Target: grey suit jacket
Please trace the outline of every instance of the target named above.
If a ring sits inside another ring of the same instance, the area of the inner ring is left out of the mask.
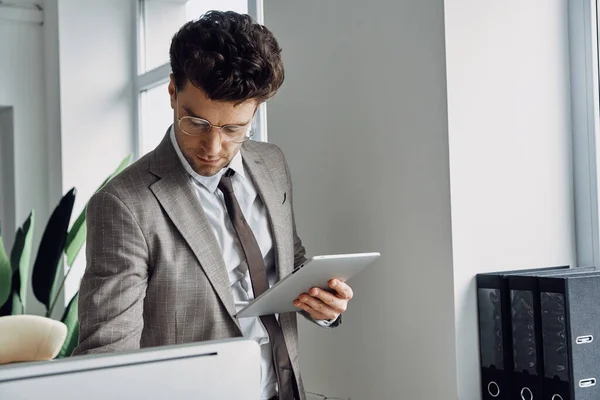
[[[219,246],[206,218],[199,200],[167,134],[159,146],[126,169],[91,198],[87,210],[87,267],[81,283],[79,303],[80,339],[74,354],[107,352],[242,336],[235,314],[234,301],[226,268]],[[296,233],[292,204],[292,188],[289,171],[282,152],[276,145],[249,141],[241,147],[244,164],[267,209],[275,249],[278,279],[285,276],[305,260],[305,250]],[[305,398],[299,371],[297,322],[295,313],[280,314],[280,322],[302,398]]]

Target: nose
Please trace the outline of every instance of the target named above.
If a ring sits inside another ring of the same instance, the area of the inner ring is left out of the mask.
[[[203,147],[206,153],[206,155],[213,156],[220,154],[222,147],[222,143],[220,133],[218,129],[213,127],[209,133],[204,136]]]

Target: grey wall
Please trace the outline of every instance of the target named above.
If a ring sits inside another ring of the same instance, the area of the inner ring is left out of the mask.
[[[575,259],[572,175],[568,26],[567,0],[482,2],[477,0],[446,0],[445,24],[446,34],[452,210],[452,222],[458,381],[460,399],[478,399],[479,367],[477,347],[476,297],[474,276],[477,272],[561,265],[574,265]]]
[[[12,107],[0,107],[0,226],[2,230],[2,240],[8,255],[13,243],[16,230],[15,211],[16,206],[15,195],[15,173],[14,150],[14,120]]]
[[[368,251],[380,251],[383,257],[377,264],[354,279],[352,284],[356,294],[340,328],[330,332],[301,322],[301,363],[308,390],[356,399],[456,399],[456,379],[453,272],[452,268],[443,7],[443,1],[277,0],[265,0],[265,23],[275,34],[283,47],[287,73],[285,85],[269,106],[269,140],[281,146],[287,155],[294,182],[294,201],[299,232],[310,254]]]
[[[44,75],[46,129],[48,162],[48,191],[52,209],[58,204],[59,199],[63,196],[62,177],[62,160],[61,147],[60,94],[59,53],[58,24],[58,0],[44,0],[44,31],[43,35]]]

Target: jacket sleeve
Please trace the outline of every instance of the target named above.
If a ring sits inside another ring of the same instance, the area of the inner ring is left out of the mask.
[[[90,201],[86,212],[87,220],[86,258],[88,263],[80,285],[78,308],[79,328],[79,343],[72,355],[139,349],[143,324],[143,305],[146,292],[148,276],[148,246],[140,227],[127,206],[117,196],[102,190],[94,195]]]

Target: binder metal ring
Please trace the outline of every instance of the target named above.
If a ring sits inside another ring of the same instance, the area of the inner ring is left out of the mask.
[[[562,396],[558,394],[554,394],[551,399],[552,400],[564,400]]]
[[[500,389],[498,385],[495,381],[490,381],[488,384],[487,389],[489,394],[494,398],[498,397],[500,393]]]
[[[523,387],[521,390],[520,395],[521,393],[521,399],[524,400],[533,400],[534,397],[532,391],[527,387]],[[525,393],[528,393],[528,397],[525,397]]]
[[[584,388],[591,387],[596,385],[596,379],[594,378],[589,378],[587,379],[583,379],[579,381],[579,387]]]
[[[593,335],[583,335],[585,336],[580,336],[576,338],[576,344],[585,344],[592,343],[594,339]]]

